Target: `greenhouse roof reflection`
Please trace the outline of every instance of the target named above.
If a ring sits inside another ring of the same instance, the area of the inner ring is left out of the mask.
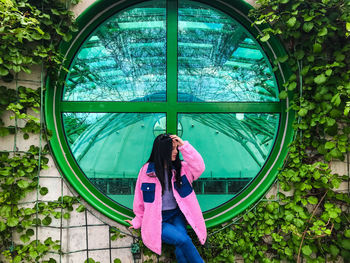
[[[70,68],[70,72],[66,81],[63,99],[70,101],[130,101],[136,98],[141,98],[153,93],[166,92],[166,9],[158,7],[146,7],[126,10],[111,17],[90,36],[80,49]],[[252,38],[247,30],[240,25],[232,18],[222,13],[201,7],[185,6],[179,9],[178,38],[178,86],[179,92],[191,94],[204,101],[278,101],[278,88],[269,64],[256,40]],[[164,95],[162,102],[166,99]]]

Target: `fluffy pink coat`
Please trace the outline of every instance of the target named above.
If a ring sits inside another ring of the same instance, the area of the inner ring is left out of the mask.
[[[161,239],[162,217],[161,213],[162,207],[162,192],[161,185],[150,164],[146,163],[140,170],[135,188],[135,193],[133,207],[135,218],[131,221],[135,229],[141,228],[141,234],[143,242],[149,249],[160,255],[162,242]],[[195,193],[192,188],[192,182],[200,177],[205,169],[205,165],[201,156],[186,140],[183,145],[178,148],[183,157],[181,173],[183,183],[188,184],[185,192],[182,191],[181,196],[174,186],[175,178],[174,169],[173,171],[172,182],[173,193],[179,207],[189,224],[195,232],[201,244],[206,242],[207,232],[203,216]],[[149,195],[146,198],[147,202],[144,201],[144,195]],[[147,191],[154,191],[147,193]]]

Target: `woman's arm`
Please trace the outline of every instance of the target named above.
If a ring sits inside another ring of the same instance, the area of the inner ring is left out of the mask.
[[[201,156],[195,149],[188,141],[184,141],[179,137],[175,135],[170,135],[174,142],[178,147],[178,149],[181,153],[184,159],[183,165],[188,169],[192,176],[192,181],[197,180],[204,171],[205,169],[205,165],[203,160]]]

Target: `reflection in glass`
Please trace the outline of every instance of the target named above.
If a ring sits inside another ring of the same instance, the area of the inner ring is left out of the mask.
[[[161,134],[164,133],[166,133],[166,117],[162,117],[164,118],[161,118],[155,123],[154,128],[154,136],[156,137]],[[180,122],[178,124],[177,131],[177,135],[181,137],[182,135],[182,126]]]
[[[206,167],[205,171],[199,180],[195,181],[193,185],[202,209],[204,211],[214,208],[231,199],[235,196],[256,177],[266,161],[272,149],[279,125],[280,114],[242,113],[226,113],[214,114],[204,113],[202,114],[179,114],[177,119],[181,122],[183,129],[183,138],[191,142],[191,143],[203,157]]]
[[[66,135],[69,146],[74,157],[81,169],[90,181],[103,193],[116,202],[127,207],[132,208],[133,196],[136,179],[138,175],[139,170],[146,161],[150,154],[154,138],[154,126],[161,119],[165,118],[165,113],[63,113],[63,122]]]
[[[203,4],[199,4],[191,1],[184,1],[179,1],[178,20],[178,88],[179,92],[178,101],[194,102],[203,101],[210,101],[214,102],[225,101],[278,101],[278,88],[268,61],[263,54],[257,42],[244,27],[231,17],[217,10]],[[183,96],[180,94],[187,94],[191,96]]]
[[[94,31],[83,44],[75,57],[70,69],[64,89],[63,99],[70,101],[129,101],[133,100],[152,101],[165,101],[166,79],[166,16],[165,1],[151,1],[123,11],[111,17]]]

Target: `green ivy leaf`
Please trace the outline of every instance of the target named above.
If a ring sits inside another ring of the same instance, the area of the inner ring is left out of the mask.
[[[325,147],[325,149],[332,149],[337,145],[333,142],[331,141],[327,141],[329,142],[326,142]]]
[[[70,213],[64,213],[63,218],[65,219],[69,219],[70,217]]]
[[[338,93],[337,93],[332,97],[331,101],[335,106],[339,106],[341,102],[340,94]]]
[[[281,99],[286,99],[288,97],[288,93],[284,90],[280,92],[279,97]]]
[[[73,34],[67,33],[63,35],[63,40],[66,42],[70,41],[72,39],[72,35]]]
[[[331,246],[330,244],[330,252],[332,256],[337,256],[338,255],[340,251],[338,247],[332,244]]]
[[[305,32],[309,32],[313,29],[314,25],[313,22],[306,22],[305,24],[304,22],[303,29]]]
[[[2,221],[0,221],[0,232],[4,231],[6,228],[6,224]]]
[[[59,16],[62,14],[57,10],[55,9],[51,9],[51,12],[56,15]]]
[[[297,83],[294,81],[292,82],[288,85],[288,90],[291,91],[293,90],[297,87]]]
[[[5,76],[9,74],[9,71],[5,68],[0,66],[0,76]]]
[[[41,187],[39,192],[41,196],[42,195],[46,195],[48,192],[48,188],[46,187]]]
[[[350,229],[348,229],[344,231],[344,236],[348,238],[350,238]]]
[[[286,56],[278,57],[277,61],[278,59],[278,62],[284,63],[285,62],[288,60],[288,55],[284,55]]]
[[[16,256],[15,257],[13,261],[14,263],[18,263],[22,261],[22,257],[18,255]]]
[[[291,248],[287,247],[286,246],[285,250],[284,250],[286,255],[291,256],[293,255],[293,250]]]
[[[329,70],[326,70],[325,74],[329,77],[332,73],[333,72],[332,69],[327,69]]]
[[[18,225],[19,221],[19,219],[14,217],[9,217],[7,221],[7,225],[11,227],[14,227]]]
[[[21,180],[17,181],[18,188],[19,187],[23,189],[30,187],[29,186],[29,182],[25,180]]]
[[[52,221],[51,217],[47,216],[42,220],[42,224],[46,226],[50,225]]]
[[[286,23],[289,27],[293,27],[296,23],[297,20],[296,17],[292,17],[288,19]]]
[[[307,115],[308,111],[307,109],[303,108],[302,108],[298,111],[298,115],[301,117],[303,117]]]
[[[298,218],[294,218],[293,222],[296,226],[300,228],[304,226],[304,221]]]
[[[301,71],[302,76],[304,76],[309,72],[310,66],[311,65],[306,65],[308,66],[303,67]]]
[[[320,36],[324,36],[328,34],[328,31],[326,27],[323,27],[319,32],[317,35]]]
[[[26,235],[22,235],[21,234],[20,239],[23,243],[28,243],[26,242],[30,241],[30,237],[29,237]]]
[[[27,229],[26,234],[28,236],[33,236],[34,234],[34,230],[32,229]]]
[[[341,242],[341,246],[345,249],[350,250],[350,239],[343,239]]]
[[[336,178],[335,178],[333,179],[332,179],[331,183],[333,188],[337,189],[338,188],[339,188],[341,181]]]
[[[85,211],[85,206],[83,205],[79,205],[79,207],[75,210],[80,213],[81,212]]]
[[[302,247],[302,251],[304,255],[309,256],[312,254],[312,251],[309,245],[305,245]]]
[[[309,203],[314,205],[318,203],[318,198],[313,196],[309,196],[311,197],[307,197],[309,198],[307,199]]]
[[[268,41],[270,39],[270,35],[268,34],[267,34],[260,38],[261,41],[264,42]]]
[[[319,75],[314,78],[314,82],[319,85],[324,83],[324,81],[325,83],[327,79],[325,75],[323,73]]]
[[[346,30],[349,31],[350,31],[350,22],[346,22]]]
[[[29,256],[33,259],[37,259],[35,258],[39,256],[38,255],[37,251],[34,250],[29,252]]]
[[[322,50],[322,45],[318,43],[315,43],[313,46],[313,52],[316,53],[320,53]],[[310,62],[312,62],[311,60]]]

